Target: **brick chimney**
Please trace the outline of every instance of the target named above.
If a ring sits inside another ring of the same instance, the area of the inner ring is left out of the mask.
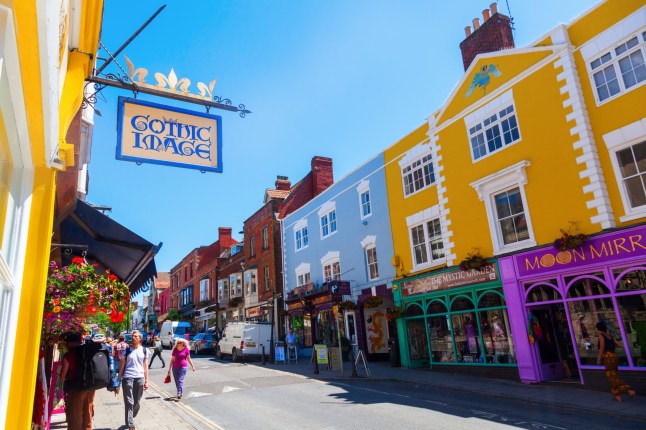
[[[232,237],[232,228],[230,227],[219,227],[218,230],[218,234],[220,243],[226,242],[230,242],[230,241]]]
[[[275,183],[275,188],[276,190],[289,191],[291,188],[291,183],[288,178],[287,176],[277,176],[277,179]]]
[[[326,157],[317,156],[313,157],[311,162],[312,184],[313,189],[312,190],[314,196],[319,194],[332,185],[334,181],[333,176],[332,159]]]
[[[515,47],[513,38],[510,18],[498,12],[497,3],[493,2],[490,6],[490,10],[486,8],[483,12],[483,22],[481,25],[478,17],[473,20],[473,32],[470,26],[465,27],[465,33],[466,37],[460,44],[462,55],[465,72],[478,54],[498,51],[506,49],[511,49]]]

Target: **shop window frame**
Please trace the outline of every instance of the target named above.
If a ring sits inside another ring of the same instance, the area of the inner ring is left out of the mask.
[[[404,300],[404,306],[407,311],[410,306],[419,306],[424,314],[412,316],[403,316],[405,327],[408,320],[419,319],[424,319],[429,357],[428,362],[429,366],[437,365],[460,366],[503,367],[518,367],[517,363],[493,363],[449,362],[441,362],[433,361],[432,349],[428,327],[428,318],[442,316],[448,318],[454,360],[458,356],[453,324],[453,315],[466,314],[474,314],[477,324],[479,347],[484,348],[485,344],[478,312],[505,310],[508,314],[508,308],[503,289],[500,283],[482,285],[477,287],[461,287],[430,295],[430,297],[425,297],[421,300],[417,297]],[[481,298],[492,291],[503,298],[505,305],[479,308],[478,303]],[[461,297],[467,298],[474,305],[473,309],[454,311],[450,310],[454,301]],[[442,302],[445,306],[448,312],[432,313],[427,313],[428,307],[434,302]],[[507,337],[512,340],[510,324],[506,324]],[[513,356],[516,360],[516,344],[512,343],[514,350]]]

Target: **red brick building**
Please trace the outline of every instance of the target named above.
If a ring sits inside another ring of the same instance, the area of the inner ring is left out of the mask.
[[[198,308],[202,309],[208,306],[209,300],[213,301],[214,297],[213,284],[216,278],[217,266],[217,256],[221,253],[221,249],[237,243],[231,236],[232,229],[227,227],[219,227],[218,232],[219,236],[217,241],[208,246],[203,246],[194,249],[185,256],[170,272],[171,296],[171,309],[177,310],[181,315],[182,320],[194,322],[194,317],[199,316],[195,313]],[[214,272],[211,277],[209,282],[209,272]],[[204,284],[206,284],[206,294],[204,294]],[[202,296],[200,288],[202,282]]]
[[[491,10],[487,9],[483,10],[483,22],[481,26],[479,18],[473,18],[473,32],[470,25],[465,28],[466,37],[460,44],[465,72],[473,60],[478,54],[498,51],[506,49],[511,49],[515,47],[514,43],[510,18],[498,12],[497,3],[491,3]]]
[[[217,324],[219,329],[223,329],[228,321],[244,321],[244,315],[243,268],[245,264],[245,257],[242,244],[236,244],[224,250],[218,259],[218,265],[219,271],[217,276],[218,302],[218,307]]]
[[[275,185],[275,189],[266,189],[263,206],[244,222],[245,259],[244,282],[245,303],[244,316],[247,320],[281,321],[283,305],[282,297],[283,287],[281,231],[280,220],[319,194],[333,184],[332,159],[324,157],[316,156],[311,159],[311,171],[293,187],[287,176],[278,176]],[[282,338],[282,324],[275,324],[275,338]]]

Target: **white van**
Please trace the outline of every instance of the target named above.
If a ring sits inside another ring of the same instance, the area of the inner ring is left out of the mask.
[[[233,361],[250,356],[261,356],[263,344],[265,348],[265,354],[270,355],[270,343],[272,326],[267,323],[233,322],[227,324],[215,349],[215,354],[218,359],[221,359],[223,355],[231,355]]]
[[[176,338],[185,338],[186,333],[190,333],[191,327],[189,322],[167,321],[162,324],[159,336],[163,347],[173,347]]]

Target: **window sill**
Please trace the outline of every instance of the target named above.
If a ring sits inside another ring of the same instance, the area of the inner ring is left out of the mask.
[[[627,89],[623,87],[620,92],[603,100],[604,101],[599,101],[598,94],[593,85],[594,96],[597,108],[598,108],[615,100],[626,94],[627,94],[645,85],[646,85],[646,80],[638,83]]]
[[[642,218],[646,218],[646,210],[641,210],[637,211],[634,211],[631,213],[627,215],[623,216],[619,218],[621,222],[624,222],[636,220]]]
[[[427,186],[413,192],[414,193],[406,194],[404,192],[404,199],[406,199],[422,192],[426,190],[431,188],[437,184],[437,173],[436,176],[436,181]]]
[[[446,263],[446,258],[435,260],[434,261],[413,266],[412,271],[415,272],[425,270],[430,268],[434,268],[445,265]]]
[[[329,233],[329,234],[325,236],[321,236],[321,240],[324,240],[336,234],[337,232],[338,231],[333,231],[335,232]]]
[[[498,250],[494,251],[493,255],[499,255],[524,249],[537,246],[537,242],[534,240],[525,240],[527,241],[520,242],[513,245],[510,245]]]
[[[300,248],[297,248],[296,247],[295,252],[298,252],[303,251],[303,250],[308,248],[308,246],[304,246]]]

